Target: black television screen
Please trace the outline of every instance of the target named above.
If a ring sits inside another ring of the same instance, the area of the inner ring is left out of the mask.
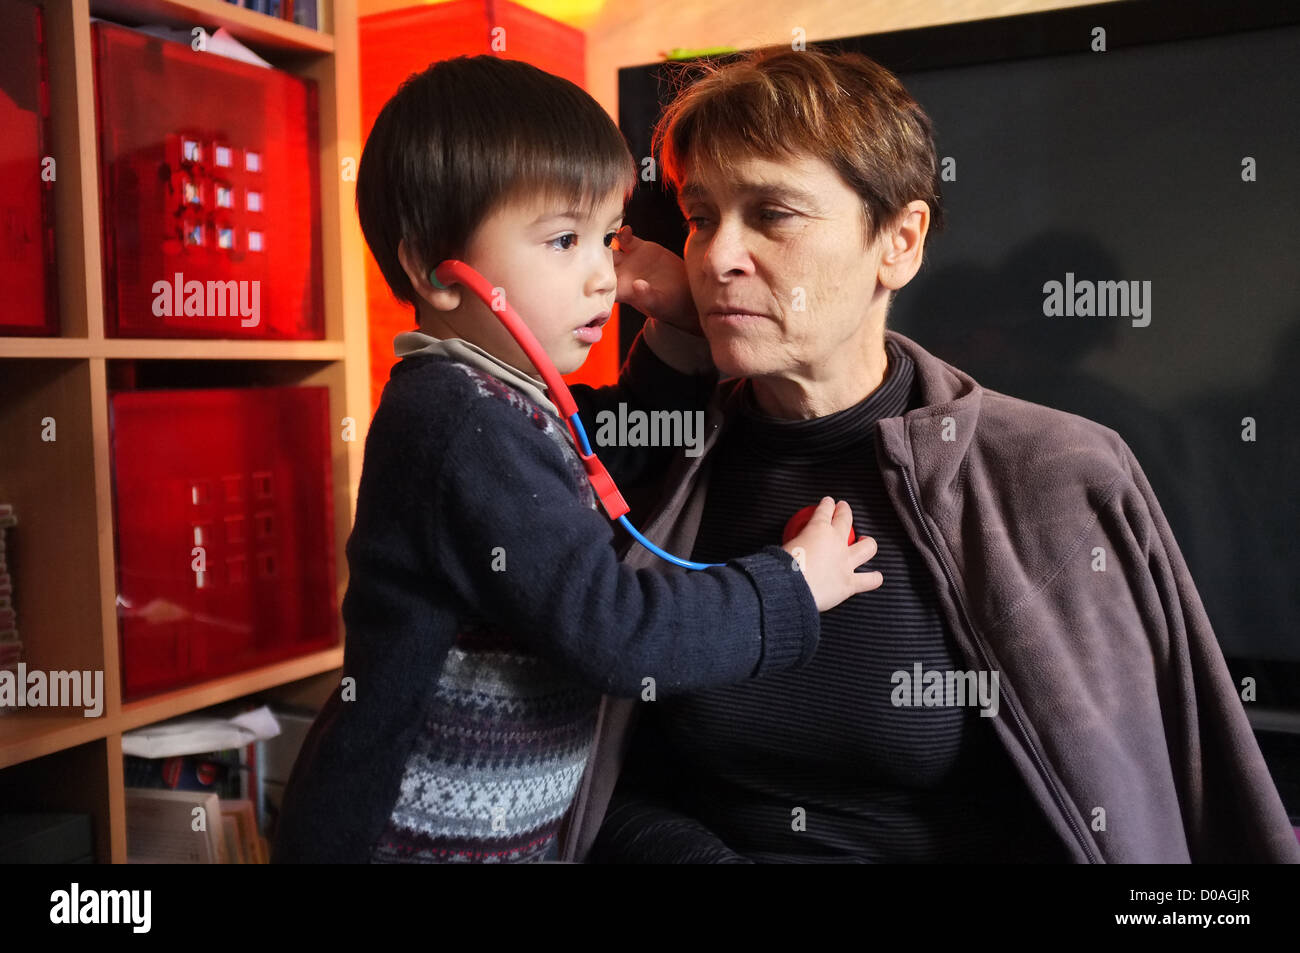
[[[1117,431],[1133,449],[1163,505],[1236,680],[1256,678],[1258,708],[1300,709],[1300,408],[1288,369],[1300,364],[1300,73],[1300,11],[1280,4],[1136,3],[1109,4],[824,42],[818,46],[861,51],[895,71],[934,121],[938,154],[950,170],[942,188],[948,229],[929,243],[923,269],[895,298],[888,324],[992,389],[1093,419]],[[636,157],[649,155],[650,132],[670,93],[671,63],[620,70],[620,124]],[[681,251],[686,231],[671,196],[656,184],[641,185],[627,216],[637,233]],[[624,308],[620,336],[626,350],[641,323],[636,313]],[[1102,290],[1089,315],[1083,289]],[[1096,49],[1098,27],[1105,32],[1105,52]]]

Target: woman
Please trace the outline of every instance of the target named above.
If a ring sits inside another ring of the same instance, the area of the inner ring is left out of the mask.
[[[655,132],[656,151],[690,228],[684,259],[691,294],[722,381],[707,412],[704,455],[679,460],[647,535],[672,551],[712,562],[781,538],[784,516],[827,494],[851,503],[858,533],[876,538],[884,585],[823,614],[821,650],[808,666],[740,686],[632,705],[605,700],[598,743],[566,831],[565,859],[607,861],[830,862],[1000,860],[1097,862],[1300,861],[1300,852],[1176,543],[1139,464],[1117,433],[1085,419],[997,394],[885,326],[890,300],[921,268],[925,236],[943,224],[930,120],[891,73],[860,55],[771,49],[717,68],[678,95]],[[653,560],[634,548],[630,562]]]

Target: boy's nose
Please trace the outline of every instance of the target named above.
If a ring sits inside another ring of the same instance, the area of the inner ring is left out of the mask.
[[[588,283],[588,293],[594,295],[609,295],[617,290],[617,274],[610,255],[603,253]]]

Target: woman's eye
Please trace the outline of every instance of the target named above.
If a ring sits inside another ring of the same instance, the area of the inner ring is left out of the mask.
[[[765,209],[761,211],[761,218],[765,221],[776,221],[785,219],[793,216],[793,213],[785,212],[773,209]]]
[[[707,220],[700,216],[690,216],[685,219],[687,226],[693,230],[702,226]]]
[[[567,250],[574,247],[578,236],[574,233],[566,233],[554,239],[548,243],[551,247],[555,247],[559,250]],[[569,243],[559,247],[558,248],[557,243],[565,242],[567,240]]]

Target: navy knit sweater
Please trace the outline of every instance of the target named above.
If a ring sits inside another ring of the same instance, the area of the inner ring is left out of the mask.
[[[350,579],[342,609],[346,630],[343,682],[321,711],[306,740],[285,792],[272,858],[278,862],[501,862],[545,859],[586,764],[600,692],[640,698],[651,683],[659,696],[728,684],[759,674],[798,667],[810,659],[819,638],[819,617],[809,588],[784,551],[774,545],[713,570],[670,574],[621,566],[616,558],[610,521],[599,509],[560,419],[509,385],[480,369],[435,354],[408,356],[394,368],[368,432],[354,528],[347,544]],[[715,379],[677,374],[638,339],[616,388],[573,388],[589,429],[598,412],[626,402],[631,409],[702,407]],[[645,447],[597,448],[617,481],[633,484],[657,477],[672,451]]]

